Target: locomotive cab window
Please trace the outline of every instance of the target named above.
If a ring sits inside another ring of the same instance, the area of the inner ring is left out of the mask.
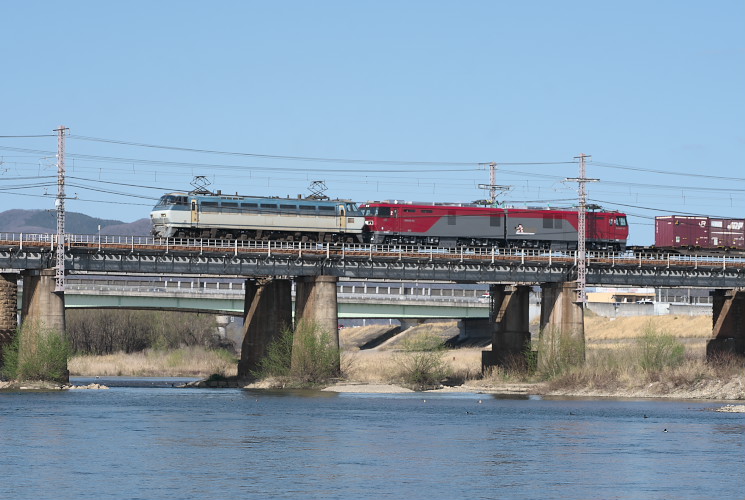
[[[163,195],[160,199],[157,205],[158,207],[162,206],[175,205],[183,205],[187,206],[188,204],[187,197],[183,196],[169,195]]]
[[[616,219],[616,225],[620,227],[626,227],[627,225],[627,220],[625,216],[618,216]]]
[[[390,217],[391,215],[391,211],[390,207],[378,207],[377,211],[377,215],[380,217]]]

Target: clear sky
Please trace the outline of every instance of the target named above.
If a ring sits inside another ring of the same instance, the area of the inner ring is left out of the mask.
[[[80,1],[0,2],[2,69],[0,82],[0,178],[0,208],[54,208],[57,140],[52,130],[63,124],[70,128],[66,146],[69,210],[128,222],[147,216],[155,200],[166,191],[189,190],[193,176],[204,175],[222,192],[278,196],[305,194],[311,181],[324,180],[330,196],[360,201],[391,199],[468,202],[489,197],[479,184],[489,184],[489,170],[480,163],[497,162],[497,184],[511,186],[498,200],[510,206],[576,205],[577,185],[562,180],[578,176],[577,155],[591,154],[586,176],[601,180],[588,185],[589,201],[630,214],[632,244],[652,244],[654,215],[703,214],[743,218],[745,209],[745,0],[503,1],[132,1],[124,2]]]

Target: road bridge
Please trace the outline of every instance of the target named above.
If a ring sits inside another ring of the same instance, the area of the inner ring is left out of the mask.
[[[243,315],[245,291],[243,280],[182,280],[177,278],[148,280],[111,276],[73,275],[67,279],[65,293],[65,309],[89,309],[112,308],[173,310],[199,312],[208,312],[226,315]],[[430,283],[417,285],[398,282],[360,282],[338,281],[337,292],[340,319],[363,318],[394,318],[399,319],[422,318],[489,318],[489,301],[485,293],[489,286]]]
[[[65,269],[69,274],[82,273],[176,276],[183,275],[232,277],[246,279],[243,313],[246,318],[246,338],[254,339],[244,346],[262,349],[281,323],[292,324],[291,292],[293,279],[298,293],[295,305],[295,321],[306,319],[320,322],[327,329],[335,331],[338,320],[337,283],[339,278],[366,280],[433,281],[490,284],[490,319],[494,328],[494,351],[485,354],[484,365],[503,363],[506,358],[522,353],[529,338],[528,301],[530,286],[539,285],[542,290],[541,329],[562,331],[583,337],[583,307],[576,300],[577,255],[573,252],[487,248],[467,248],[447,249],[421,247],[264,241],[163,239],[85,235],[66,235],[64,243]],[[698,287],[715,289],[712,350],[723,348],[745,353],[745,335],[743,302],[745,283],[745,259],[724,254],[719,257],[666,254],[588,253],[586,283],[599,286]],[[17,271],[24,274],[24,289],[38,291],[40,297],[53,293],[47,283],[55,265],[56,235],[0,234],[0,267],[6,276]],[[37,304],[35,292],[30,298],[28,314],[35,313],[54,323],[64,305],[63,293]],[[6,299],[13,296],[12,279],[8,278],[0,285],[0,291]],[[243,360],[239,372],[248,374],[249,361]],[[268,324],[265,318],[276,318]]]

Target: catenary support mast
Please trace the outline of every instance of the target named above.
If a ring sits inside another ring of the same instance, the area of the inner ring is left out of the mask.
[[[56,260],[55,264],[55,292],[64,292],[65,288],[65,186],[65,134],[68,129],[62,124],[58,129],[54,129],[58,134],[58,151],[57,156],[58,178],[58,189],[56,201],[57,233]]]
[[[579,203],[578,212],[578,234],[577,257],[577,301],[582,304],[586,303],[586,240],[587,236],[586,231],[586,188],[585,184],[588,182],[596,182],[600,179],[591,179],[586,177],[586,159],[591,157],[583,153],[578,156],[580,163],[580,174],[578,178],[568,178],[567,181],[578,182]]]

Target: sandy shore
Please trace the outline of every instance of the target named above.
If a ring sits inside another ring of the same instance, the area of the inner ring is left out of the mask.
[[[706,400],[719,401],[735,399],[743,399],[742,393],[732,389],[742,389],[729,387],[725,384],[721,387],[709,387],[690,390],[674,390],[665,392],[665,387],[657,384],[651,384],[645,388],[613,392],[594,390],[582,390],[548,391],[544,384],[514,383],[494,386],[469,385],[449,386],[421,392],[430,393],[463,392],[483,394],[528,395],[566,397],[608,398],[630,398],[692,400]],[[382,394],[415,392],[409,389],[393,384],[375,384],[340,382],[322,390],[343,393],[377,393]],[[745,405],[728,404],[715,410],[717,411],[745,413]]]
[[[104,390],[110,388],[101,384],[92,383],[87,385],[79,386],[68,384],[62,384],[54,382],[40,381],[30,381],[17,383],[8,381],[0,381],[0,390]]]
[[[555,391],[546,391],[543,384],[514,383],[509,384],[504,384],[487,386],[475,385],[444,386],[440,388],[421,392],[424,393],[435,393],[462,392],[481,394],[529,395],[568,397],[678,399],[715,400],[742,399],[722,397],[728,392],[725,388],[721,391],[703,390],[674,391],[661,394],[658,387],[649,387],[645,389],[611,393],[589,390]],[[359,393],[382,394],[411,393],[416,391],[394,384],[342,382],[338,382],[321,390],[340,393]],[[0,390],[101,390],[108,389],[106,385],[92,384],[81,386],[43,382],[28,382],[20,384],[4,381],[0,381]],[[714,411],[740,413],[745,413],[745,404],[727,404]],[[260,382],[248,385],[243,388],[271,388],[270,384]]]

